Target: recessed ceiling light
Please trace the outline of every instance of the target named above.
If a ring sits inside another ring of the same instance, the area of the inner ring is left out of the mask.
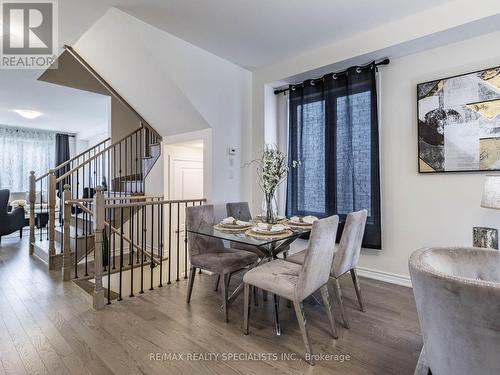
[[[33,119],[37,118],[42,115],[42,113],[37,111],[29,110],[14,110],[14,112],[27,119]]]

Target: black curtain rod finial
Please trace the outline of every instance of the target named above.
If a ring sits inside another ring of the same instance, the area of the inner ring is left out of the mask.
[[[370,67],[371,69],[373,66],[377,67],[381,65],[389,65],[390,61],[389,57],[378,62],[374,61],[368,64],[354,66],[347,69],[339,72],[335,72],[324,75],[321,79],[323,79],[327,75],[331,75],[335,80],[337,77],[337,75],[341,75],[346,73],[350,68],[356,68],[359,74],[361,69]],[[276,95],[287,92],[288,91],[293,90],[295,86],[299,86],[303,85],[305,81],[302,82],[290,84],[288,88],[284,88],[275,90],[274,93]],[[313,82],[319,78],[307,80]]]

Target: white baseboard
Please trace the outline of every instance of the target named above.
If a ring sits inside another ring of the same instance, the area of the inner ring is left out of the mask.
[[[372,269],[363,267],[356,267],[359,276],[381,281],[389,283],[403,286],[412,288],[412,286],[410,277],[402,275]]]

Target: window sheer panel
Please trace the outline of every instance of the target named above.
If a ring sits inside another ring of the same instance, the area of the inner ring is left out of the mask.
[[[325,101],[313,91],[309,96],[306,88],[303,96],[294,96],[296,100],[290,99],[289,162],[296,160],[301,161],[301,166],[297,168],[292,168],[288,178],[287,215],[314,215],[322,217],[326,215],[326,163],[324,150],[326,141],[325,134]]]
[[[12,192],[27,192],[29,189],[29,183],[28,178],[31,171],[35,171],[35,176],[39,176],[47,172],[49,169],[54,167],[55,157],[55,133],[29,129],[21,129],[5,127],[0,127],[0,167],[2,172],[0,174],[0,187],[3,189],[8,189]]]

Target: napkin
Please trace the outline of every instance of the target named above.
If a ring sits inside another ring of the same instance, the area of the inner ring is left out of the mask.
[[[258,223],[257,226],[258,229],[262,231],[275,232],[280,232],[286,229],[284,225],[280,224],[276,224],[269,227],[269,224],[265,223]]]
[[[224,224],[233,224],[235,223],[235,219],[233,217],[229,217],[222,220],[223,225]]]
[[[318,218],[314,216],[306,216],[302,218],[301,218],[297,216],[294,216],[290,218],[290,220],[291,222],[311,224],[315,221],[319,219]]]
[[[249,222],[245,221],[237,220],[236,223],[236,225],[243,226],[249,226],[250,224]]]
[[[318,218],[314,216],[306,216],[304,217],[303,218],[303,222],[309,224],[313,224],[313,222],[318,220]]]

